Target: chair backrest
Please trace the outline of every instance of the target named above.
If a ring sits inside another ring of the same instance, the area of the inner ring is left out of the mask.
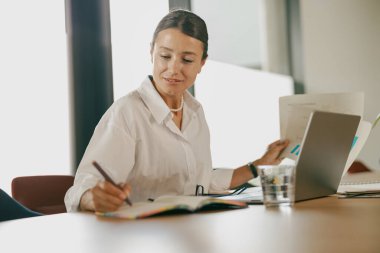
[[[350,174],[364,172],[369,172],[372,170],[370,169],[362,162],[358,160],[355,160],[350,167],[347,172]]]
[[[69,175],[45,175],[41,176],[33,176],[17,177],[12,180],[12,197],[23,205],[34,211],[46,214],[53,214],[66,212],[64,201],[64,197],[68,189],[73,185],[74,177]]]

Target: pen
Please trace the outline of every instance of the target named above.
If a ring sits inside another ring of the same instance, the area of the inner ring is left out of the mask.
[[[96,161],[93,161],[92,163],[95,167],[105,179],[105,180],[109,182],[116,187],[122,190],[123,190],[123,188],[115,183],[101,167]],[[125,201],[128,205],[132,206],[132,204],[128,197],[125,200]]]

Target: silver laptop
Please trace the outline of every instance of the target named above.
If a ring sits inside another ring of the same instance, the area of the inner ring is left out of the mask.
[[[297,161],[296,168],[296,177],[295,200],[297,201],[327,196],[336,193],[343,173],[344,169],[360,120],[361,116],[327,112],[314,111],[311,116],[303,139],[302,148]]]
[[[328,112],[316,111],[311,114],[301,147],[302,147],[296,165],[296,176],[295,201],[299,201],[304,200],[327,196],[336,193],[343,173],[344,169],[360,120],[360,116]],[[228,199],[232,199],[244,201],[250,204],[262,204],[262,197],[261,188],[257,187],[239,195],[222,197]]]

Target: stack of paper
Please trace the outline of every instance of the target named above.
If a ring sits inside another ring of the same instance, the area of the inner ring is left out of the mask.
[[[380,172],[360,172],[362,173],[349,174],[344,176],[338,189],[338,194],[340,198],[350,198],[355,197],[364,198],[380,198]]]

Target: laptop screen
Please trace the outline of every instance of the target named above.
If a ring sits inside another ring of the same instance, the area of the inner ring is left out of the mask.
[[[316,111],[311,114],[305,134],[296,166],[296,201],[326,196],[336,193],[355,135],[357,129],[360,121],[361,116],[328,112]]]

